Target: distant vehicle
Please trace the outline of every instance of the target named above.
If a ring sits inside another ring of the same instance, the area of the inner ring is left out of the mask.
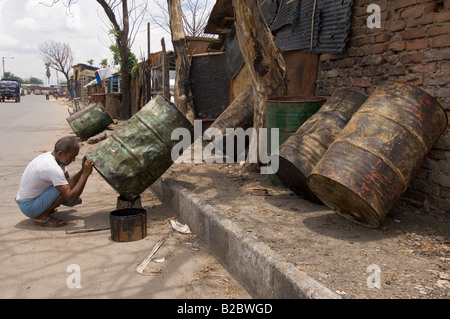
[[[35,95],[41,95],[41,90],[36,89],[34,92]]]
[[[5,102],[5,100],[15,100],[15,102],[20,102],[20,98],[21,94],[20,95],[21,87],[20,83],[16,80],[12,79],[4,79],[0,80],[0,100],[1,102]]]

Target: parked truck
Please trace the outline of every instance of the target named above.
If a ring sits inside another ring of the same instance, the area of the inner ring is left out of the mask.
[[[14,79],[4,79],[0,80],[0,102],[5,102],[5,100],[13,100],[16,102],[20,102],[21,92],[21,86],[20,82]]]

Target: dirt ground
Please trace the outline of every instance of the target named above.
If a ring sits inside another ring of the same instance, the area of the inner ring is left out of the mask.
[[[172,178],[188,189],[201,197],[234,222],[239,224],[301,270],[344,298],[428,298],[435,299],[450,298],[450,222],[448,216],[426,214],[420,211],[406,207],[397,206],[386,218],[380,228],[372,229],[357,224],[335,213],[323,205],[318,205],[302,199],[284,186],[275,186],[270,183],[266,175],[262,175],[248,167],[242,167],[238,164],[174,164],[163,176]]]

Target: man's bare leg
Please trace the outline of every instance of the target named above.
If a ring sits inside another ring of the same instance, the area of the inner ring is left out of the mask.
[[[48,218],[49,216],[49,215],[55,211],[57,207],[59,207],[64,201],[64,199],[62,195],[59,195],[49,208],[40,215],[33,220],[37,222],[41,222]]]

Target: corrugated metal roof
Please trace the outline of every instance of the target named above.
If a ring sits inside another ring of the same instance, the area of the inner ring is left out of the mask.
[[[242,68],[244,66],[245,62],[240,49],[238,39],[236,35],[235,26],[233,25],[228,37],[224,40],[224,54],[223,56],[224,60],[224,64],[228,74],[230,80],[234,78],[239,72]]]
[[[298,20],[299,16],[300,4],[301,0],[282,0],[280,4],[279,3],[279,8],[276,14],[273,19],[273,23],[269,24],[271,31],[275,31],[281,28],[286,25],[293,24]]]
[[[299,8],[299,19],[279,30],[275,36],[275,41],[280,50],[285,51],[298,49],[302,49],[306,52],[319,53],[340,53],[344,51],[347,42],[351,24],[350,17],[353,0],[343,0],[339,1],[333,0],[317,0],[314,16],[313,38],[311,49],[311,28],[313,20],[313,14],[314,0],[301,0]]]
[[[285,0],[259,0],[259,5],[268,26],[270,26],[275,18],[279,7],[281,2]]]

